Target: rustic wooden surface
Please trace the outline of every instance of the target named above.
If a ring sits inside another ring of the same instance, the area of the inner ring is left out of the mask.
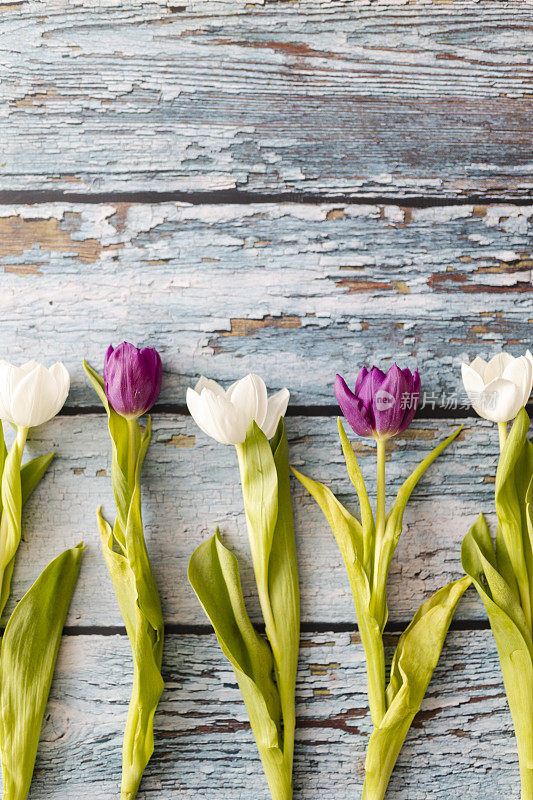
[[[333,205],[273,204],[192,206],[175,203],[156,204],[47,205],[0,207],[0,257],[4,270],[0,307],[12,358],[24,358],[29,351],[46,360],[62,356],[76,377],[68,404],[95,405],[95,395],[79,369],[82,354],[100,370],[109,342],[151,340],[161,351],[166,373],[160,402],[183,404],[186,389],[202,372],[227,382],[250,371],[260,371],[271,389],[290,386],[293,404],[334,404],[333,383],[336,369],[352,377],[364,361],[390,365],[393,359],[420,367],[427,399],[442,405],[442,392],[459,402],[461,359],[481,352],[486,355],[509,344],[519,353],[531,344],[531,206],[473,205],[416,209],[394,205]]]
[[[5,190],[61,189],[69,192],[233,190],[395,196],[463,197],[475,193],[527,198],[531,188],[530,141],[532,76],[530,30],[533,15],[529,2],[378,2],[307,0],[302,1],[192,0],[177,4],[160,1],[45,0],[4,4],[1,26],[5,74],[2,86],[4,124],[10,129],[3,149],[0,187]],[[12,42],[24,33],[23,54]]]
[[[449,800],[453,795],[475,800],[519,795],[519,779],[510,717],[498,673],[499,665],[490,631],[478,631],[474,648],[470,632],[450,632],[445,650],[391,780],[388,797],[398,800]],[[139,800],[211,800],[214,796],[223,800],[267,797],[253,739],[232,670],[222,657],[213,636],[173,635],[167,638],[163,670],[167,685],[156,720],[156,752],[147,770]],[[70,636],[64,638],[39,754],[31,798],[63,800],[89,795],[96,800],[115,798],[121,759],[121,736],[127,709],[129,687],[124,679],[129,647],[126,636]],[[297,695],[298,730],[295,763],[295,796],[303,798],[329,797],[348,800],[358,797],[362,786],[365,749],[371,729],[364,692],[364,660],[359,639],[348,632],[303,634]]]
[[[146,533],[164,605],[166,622],[175,625],[202,625],[207,622],[186,577],[188,559],[194,548],[220,525],[225,541],[239,553],[247,598],[255,621],[261,621],[255,596],[235,450],[216,443],[198,430],[190,417],[163,414],[153,416],[154,432],[144,471],[144,516]],[[110,521],[114,519],[110,480],[111,455],[105,415],[64,416],[34,432],[30,448],[35,455],[56,449],[56,460],[26,509],[24,535],[8,613],[31,581],[60,548],[80,539],[90,544],[67,624],[78,626],[120,626],[120,614],[100,551],[95,508],[101,502]],[[430,593],[461,574],[459,550],[462,538],[481,510],[491,511],[498,446],[496,430],[480,420],[468,420],[460,436],[429,470],[416,491],[406,513],[404,532],[391,572],[390,615],[393,625],[410,619],[420,602]],[[299,482],[293,479],[293,497],[302,591],[302,618],[306,624],[354,624],[355,614],[344,567],[334,537],[321,511]],[[358,514],[357,499],[348,478],[338,438],[336,418],[290,417],[287,422],[292,464],[308,475],[324,480],[353,511]],[[406,476],[435,445],[458,426],[453,420],[417,421],[406,437],[390,442],[388,468],[389,503]],[[352,439],[373,500],[375,484],[375,449],[372,441]],[[473,591],[459,608],[458,619],[484,619],[484,612]]]
[[[106,347],[123,339],[157,345],[164,360],[164,382],[144,474],[144,518],[168,630],[164,664],[166,689],[156,720],[156,751],[141,789],[140,800],[267,800],[267,790],[234,678],[185,579],[189,553],[220,524],[225,540],[239,555],[248,607],[258,622],[234,452],[207,439],[185,413],[184,391],[202,373],[229,382],[252,370],[263,374],[271,391],[288,384],[292,393],[287,424],[293,465],[328,484],[355,510],[336,433],[333,381],[336,370],[352,377],[362,363],[419,365],[426,397],[413,429],[392,444],[388,458],[389,501],[409,470],[461,421],[465,431],[424,477],[413,497],[390,575],[390,644],[423,599],[460,573],[459,544],[479,510],[490,511],[497,458],[497,433],[466,407],[459,380],[461,359],[507,347],[516,355],[532,344],[531,34],[533,9],[529,0],[465,2],[358,0],[125,0],[5,0],[0,19],[0,318],[3,358],[64,360],[73,376],[66,412],[30,436],[29,453],[57,452],[49,473],[27,505],[10,608],[53,555],[82,538],[89,544],[63,641],[29,800],[111,799],[117,796],[131,661],[117,606],[99,549],[94,512],[99,501],[111,518],[110,452],[105,419],[80,367],[84,355],[100,370]],[[293,480],[293,494],[302,594],[303,642],[300,661],[294,800],[353,799],[360,791],[370,720],[365,708],[363,659],[348,582],[331,531],[310,496]],[[481,604],[471,589],[460,606],[437,670],[391,780],[389,798],[396,800],[519,798],[515,746],[495,649]],[[373,443],[354,439],[354,445],[373,496]]]

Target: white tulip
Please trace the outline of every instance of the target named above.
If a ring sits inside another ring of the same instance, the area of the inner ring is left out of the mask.
[[[239,444],[244,442],[249,425],[253,419],[269,439],[274,435],[280,418],[285,414],[289,399],[289,391],[285,388],[268,398],[264,381],[258,375],[250,374],[228,387],[226,391],[215,381],[201,377],[194,390],[188,388],[186,399],[188,408],[195,421],[202,431],[222,444]]]
[[[462,379],[471,404],[478,415],[493,422],[506,423],[515,417],[522,406],[526,405],[531,393],[533,381],[533,356],[528,349],[525,355],[516,358],[505,352],[500,353],[487,362],[478,356],[470,364],[462,363]]]
[[[54,417],[60,410],[64,404],[70,388],[70,379],[68,371],[62,363],[58,362],[48,369],[38,362],[32,361],[18,367],[0,359],[0,418],[21,428],[37,427]]]

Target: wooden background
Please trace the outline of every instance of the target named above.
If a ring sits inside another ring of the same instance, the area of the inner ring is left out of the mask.
[[[392,443],[388,465],[391,494],[415,463],[462,420],[465,431],[421,482],[410,506],[390,580],[390,644],[428,593],[460,574],[459,543],[479,511],[491,509],[498,434],[464,405],[459,379],[461,359],[508,348],[516,355],[531,345],[532,82],[533,4],[528,0],[502,2],[317,0],[157,0],[3,0],[0,21],[0,312],[3,356],[15,361],[63,359],[72,373],[72,391],[63,414],[31,435],[30,453],[57,452],[53,467],[27,506],[13,595],[17,601],[50,557],[82,538],[89,544],[66,630],[42,736],[31,800],[111,799],[118,796],[122,737],[130,686],[130,650],[99,546],[94,513],[99,501],[111,517],[110,450],[104,417],[80,367],[83,356],[100,369],[107,344],[125,339],[159,347],[166,371],[144,475],[145,527],[164,605],[167,633],[164,666],[166,688],[156,720],[156,751],[142,785],[140,800],[267,800],[268,794],[235,680],[185,579],[189,553],[220,524],[225,538],[239,554],[251,613],[257,619],[234,452],[201,435],[185,412],[184,392],[200,373],[229,382],[252,370],[263,375],[271,391],[287,385],[292,393],[288,422],[292,463],[331,485],[346,502],[353,503],[337,439],[332,385],[336,370],[352,377],[362,363],[419,365],[427,402],[408,433]],[[364,689],[364,662],[346,576],[332,534],[313,502],[296,482],[293,494],[301,576],[303,617],[294,800],[351,800],[359,795],[370,723]],[[519,798],[519,780],[515,746],[495,649],[480,601],[471,590],[458,611],[441,660],[390,783],[389,800]],[[374,468],[372,442],[357,439],[353,444],[372,489]]]

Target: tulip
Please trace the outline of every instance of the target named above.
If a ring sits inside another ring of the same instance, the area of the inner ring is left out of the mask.
[[[108,427],[112,442],[111,480],[116,508],[116,517],[113,524],[109,524],[98,507],[97,516],[103,552],[131,643],[134,666],[134,678],[124,735],[122,769],[121,800],[135,800],[144,771],[154,749],[153,719],[164,685],[161,673],[164,633],[164,626],[159,595],[146,547],[141,513],[141,481],[142,467],[151,436],[151,419],[148,415],[146,427],[142,430],[138,418],[152,407],[160,393],[162,372],[161,360],[155,348],[138,349],[125,341],[115,349],[111,346],[106,353],[103,377],[84,360],[84,370],[108,414]]]
[[[149,410],[154,404],[160,394],[162,377],[162,368],[161,359],[155,348],[149,347],[139,349],[126,341],[114,348],[111,344],[106,354],[103,374],[106,396],[114,410],[127,419],[136,419]]]
[[[285,387],[268,399],[265,383],[258,375],[250,374],[224,390],[216,381],[201,377],[194,390],[189,388],[186,396],[187,406],[193,418],[202,431],[220,443],[238,445],[244,442],[250,424],[253,419],[269,439],[274,435],[280,418],[285,414],[290,395]]]
[[[462,363],[462,379],[471,404],[478,415],[485,419],[502,424],[514,419],[521,407],[525,406],[530,396],[533,382],[533,357],[528,349],[525,355],[516,358],[505,352],[496,355],[488,362],[477,356],[470,364]]]
[[[354,392],[349,389],[345,381],[339,374],[335,378],[335,394],[343,414],[356,434],[360,436],[385,440],[402,432],[410,425],[418,406],[421,385],[417,369],[413,375],[408,368],[400,369],[395,362],[386,375],[374,365],[369,372],[364,365],[357,376]]]
[[[58,362],[48,369],[36,361],[30,361],[19,367],[2,360],[0,364],[0,418],[22,429],[26,429],[38,426],[52,419],[60,410],[64,404],[70,388],[70,380],[68,371],[62,363]]]

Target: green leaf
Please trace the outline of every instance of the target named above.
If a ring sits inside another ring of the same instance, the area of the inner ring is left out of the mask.
[[[7,447],[6,447],[3,429],[3,424],[0,418],[0,486],[1,484],[5,463],[7,456]],[[0,515],[1,517],[3,507],[1,493],[0,494]]]
[[[273,634],[271,619],[272,615],[268,593],[268,568],[271,548],[278,515],[278,483],[276,467],[268,438],[253,420],[249,428],[244,442],[236,446],[238,457],[250,547],[261,607],[267,628],[267,636]]]
[[[357,574],[356,583],[356,589],[363,602],[368,603],[370,599],[370,591],[367,578],[363,566],[364,549],[363,530],[360,522],[344,507],[327,486],[304,475],[293,467],[290,467],[293,473],[315,499],[325,516],[335,536],[345,564],[349,572],[355,569]]]
[[[21,482],[22,502],[23,506],[27,501],[38,484],[44,475],[54,457],[55,453],[51,453],[35,458],[22,465],[21,472]]]
[[[127,524],[127,516],[133,490],[134,476],[140,434],[138,422],[134,420],[132,426],[136,432],[136,446],[132,452],[130,445],[130,436],[131,432],[129,422],[113,409],[106,397],[103,379],[84,359],[83,363],[84,369],[92,385],[100,399],[107,413],[109,430],[112,441],[112,485],[117,513],[118,525],[115,526],[115,535],[120,545],[124,547],[124,537]]]
[[[292,793],[291,774],[285,767],[281,745],[280,732],[281,713],[278,693],[272,677],[273,667],[273,657],[269,645],[254,629],[247,614],[243,598],[237,559],[222,543],[218,530],[216,534],[197,548],[192,555],[189,564],[188,575],[190,582],[214,628],[221,649],[232,665],[244,700],[270,789],[274,800],[290,800]]]
[[[283,416],[279,422],[276,433],[271,443],[277,474],[278,498],[278,510],[276,524],[272,540],[268,569],[268,588],[275,629],[275,638],[271,643],[275,659],[276,679],[280,697],[283,722],[283,751],[288,773],[292,774],[295,722],[295,689],[298,661],[300,626],[300,609],[296,549],[290,489],[289,470],[289,449]]]
[[[375,527],[375,522],[368,495],[361,470],[357,461],[353,448],[350,443],[346,434],[340,416],[337,420],[341,443],[349,477],[356,490],[359,499],[361,512],[361,522],[364,532],[366,538],[370,539],[373,535]]]
[[[523,612],[511,590],[502,586],[505,582],[502,576],[495,580],[494,556],[489,532],[484,518],[481,514],[463,541],[461,556],[464,569],[470,575],[485,606],[498,650],[507,697],[514,725],[517,742],[522,786],[522,794],[524,798],[532,796],[533,790],[533,728],[531,724],[533,717],[533,645],[530,631],[525,624]]]
[[[159,594],[148,556],[143,530],[141,510],[141,473],[151,434],[151,417],[142,433],[137,420],[127,420],[114,411],[106,397],[103,378],[84,361],[84,368],[107,413],[112,446],[111,476],[117,515],[113,527],[104,519],[99,507],[97,515],[103,551],[132,649],[134,674],[132,691],[126,724],[123,748],[123,762],[121,800],[134,800],[143,774],[154,748],[153,727],[154,715],[164,687],[161,670],[164,635],[164,628]]]
[[[164,628],[159,595],[149,560],[143,533],[141,510],[141,468],[150,438],[150,419],[138,446],[133,492],[128,492],[131,498],[128,509],[118,516],[113,528],[107,523],[98,508],[98,521],[104,554],[132,649],[134,671],[132,692],[126,724],[123,749],[122,800],[134,800],[144,771],[154,749],[153,720],[164,686],[161,674]],[[121,520],[126,517],[126,530],[121,530]]]
[[[446,449],[462,430],[462,425],[448,437],[431,451],[414,470],[399,489],[396,499],[387,516],[386,533],[386,539],[390,540],[389,551],[386,559],[387,567],[387,571],[401,534],[403,520],[403,516],[408,501],[419,480],[444,449]]]
[[[374,723],[378,725],[386,711],[385,696],[385,658],[380,626],[370,611],[371,594],[368,576],[363,566],[364,543],[362,526],[338,500],[328,487],[302,474],[295,469],[291,468],[295,475],[315,499],[323,512],[333,532],[341,553],[346,568],[355,605],[359,628],[366,655],[369,704]]]
[[[379,577],[377,581],[379,598],[378,606],[381,610],[377,615],[386,619],[386,584],[391,562],[402,532],[403,517],[407,503],[418,482],[428,468],[448,445],[458,436],[462,429],[462,425],[429,453],[415,469],[399,489],[394,503],[387,515],[385,533],[377,567]]]
[[[512,569],[515,581],[511,581],[509,574],[510,570],[505,570],[505,560],[500,566],[502,572],[506,571],[506,576],[511,589],[517,593],[529,627],[533,616],[533,599],[529,576],[533,574],[533,560],[526,508],[531,501],[531,483],[533,475],[533,445],[526,439],[530,421],[526,411],[523,407],[516,417],[501,453],[496,476],[495,501],[499,527],[498,554],[507,559]],[[506,545],[503,549],[501,542]]]
[[[1,483],[2,513],[0,523],[0,617],[9,597],[15,557],[21,538],[22,496],[21,477],[21,463],[25,441],[18,434],[10,449],[5,460]]]
[[[399,639],[391,667],[391,677],[387,692],[388,709],[381,723],[375,727],[370,739],[365,766],[365,781],[362,800],[381,800],[385,793],[391,773],[409,728],[420,706],[440,656],[447,632],[459,601],[471,582],[470,578],[464,577],[442,588],[421,605],[410,624]]]
[[[2,765],[4,798],[11,800],[26,800],[29,791],[34,767],[42,721],[49,693],[64,624],[79,571],[84,548],[81,544],[74,548],[67,550],[51,562],[16,607],[7,625],[1,645],[0,658],[0,752]]]

